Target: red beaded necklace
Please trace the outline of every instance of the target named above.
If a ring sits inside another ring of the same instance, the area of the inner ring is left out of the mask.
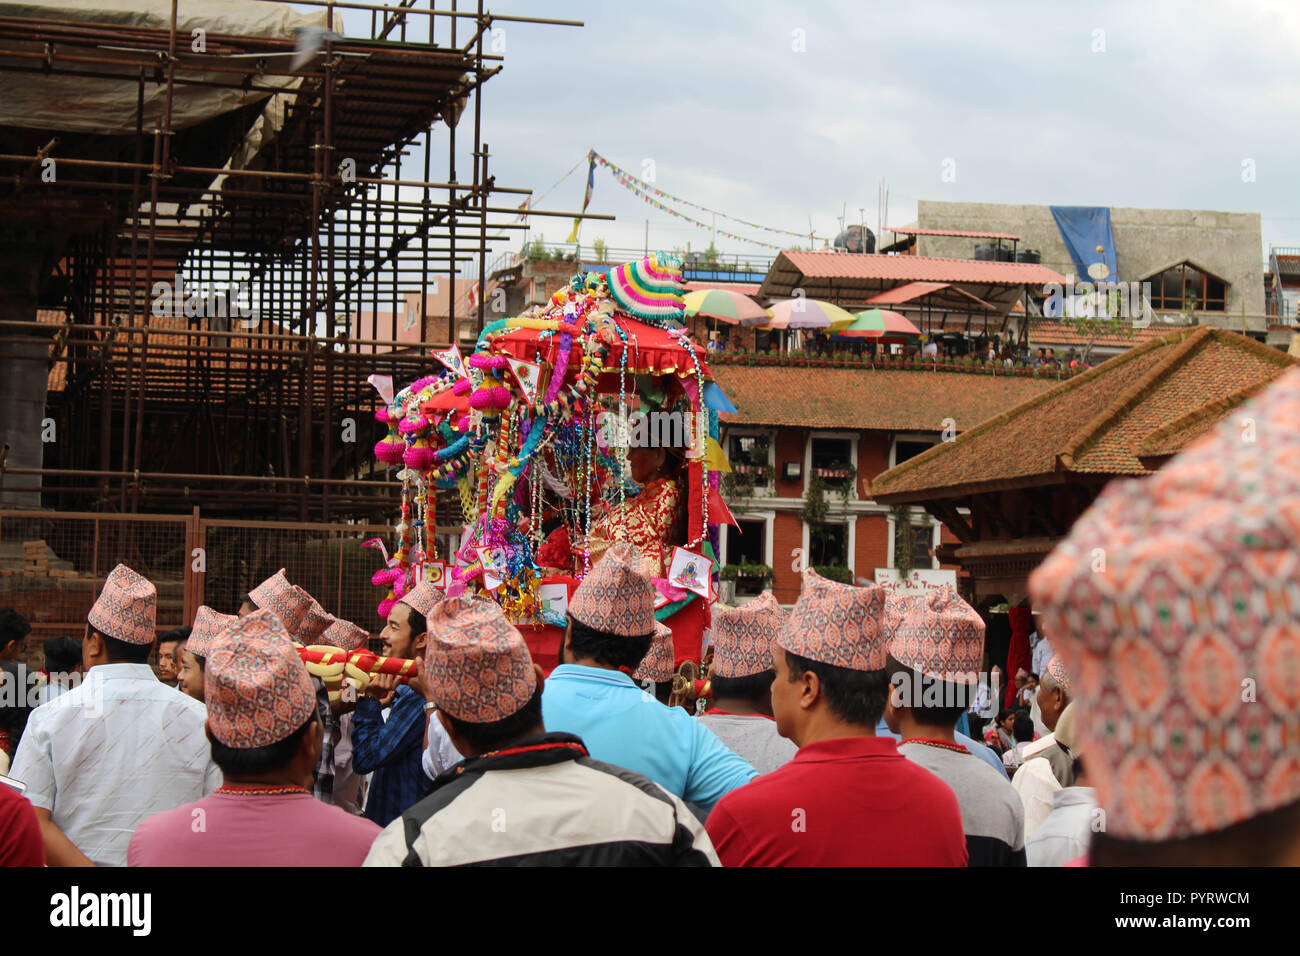
[[[292,785],[272,786],[222,784],[214,793],[238,796],[259,796],[305,794],[309,792],[301,786]]]
[[[914,743],[948,750],[960,753],[967,754],[971,753],[965,747],[959,744],[952,742],[930,738],[914,737],[902,739],[899,743],[899,746],[910,743]]]

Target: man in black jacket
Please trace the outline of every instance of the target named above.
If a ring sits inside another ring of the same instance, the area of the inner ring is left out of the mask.
[[[428,618],[427,679],[437,716],[464,760],[437,777],[431,794],[386,827],[371,848],[365,866],[448,866],[455,865],[528,866],[718,866],[718,860],[706,832],[681,800],[643,776],[590,758],[579,736],[545,732],[541,711],[542,671],[532,661],[524,641],[493,600],[462,596],[438,603]]]

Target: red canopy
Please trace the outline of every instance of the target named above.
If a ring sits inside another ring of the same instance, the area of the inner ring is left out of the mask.
[[[630,318],[620,317],[615,321],[627,337],[629,353],[627,367],[628,373],[647,374],[675,374],[683,376],[694,374],[695,365],[681,340],[662,329]],[[542,337],[541,330],[522,328],[512,330],[496,338],[493,347],[494,352],[529,361],[543,361],[553,365],[557,358],[560,337],[558,333]],[[605,360],[605,371],[618,372],[624,347],[621,341],[611,347]],[[711,378],[704,347],[694,345],[695,355],[706,378]],[[581,349],[575,347],[570,353],[569,366],[575,368],[581,365]]]

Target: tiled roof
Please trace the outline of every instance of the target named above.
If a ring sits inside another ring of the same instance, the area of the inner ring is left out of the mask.
[[[1034,318],[1029,325],[1028,339],[1031,346],[1085,346],[1089,337],[1064,323]],[[1092,345],[1106,348],[1130,348],[1166,335],[1175,328],[1167,324],[1154,323],[1146,328],[1127,327],[1116,333],[1103,333],[1095,338]]]
[[[1261,379],[1215,401],[1206,403],[1154,430],[1142,442],[1138,449],[1138,457],[1148,468],[1155,468],[1209,430],[1227,414],[1264,388],[1268,383],[1268,379]]]
[[[910,256],[844,253],[820,251],[807,252],[786,250],[779,254],[769,276],[786,267],[808,277],[858,279],[884,279],[906,281],[1031,284],[1063,283],[1064,277],[1050,268],[1037,264]]]
[[[882,501],[919,501],[1008,488],[1063,482],[1067,473],[1107,476],[1148,474],[1151,470],[1138,458],[1149,435],[1200,408],[1213,417],[1215,404],[1231,400],[1240,390],[1271,380],[1297,361],[1243,336],[1208,326],[1179,330],[1126,351],[1083,374],[1066,381],[963,434],[883,474],[873,482],[873,496]]]
[[[740,413],[722,416],[723,424],[780,426],[819,429],[911,431],[942,431],[948,418],[960,432],[1051,387],[1049,380],[1014,376],[916,370],[725,365],[715,364],[712,370],[715,379]]]

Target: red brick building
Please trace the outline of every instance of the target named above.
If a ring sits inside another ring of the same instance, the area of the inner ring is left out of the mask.
[[[741,356],[718,352],[709,357],[715,378],[739,412],[723,416],[721,442],[734,470],[724,491],[741,528],[728,528],[720,546],[722,565],[768,565],[772,570],[771,586],[779,602],[792,604],[799,592],[799,559],[803,566],[844,567],[856,578],[873,579],[875,569],[897,566],[895,520],[889,507],[871,499],[871,480],[880,473],[1047,390],[1057,381],[994,367],[978,369],[961,365],[891,363],[889,368],[852,360],[829,361],[795,356]],[[955,540],[920,507],[905,511],[915,530],[912,567],[940,568],[932,553],[940,543]],[[809,481],[816,479],[823,487],[824,514],[819,521],[807,521]],[[737,597],[760,590],[761,581],[738,580]]]

